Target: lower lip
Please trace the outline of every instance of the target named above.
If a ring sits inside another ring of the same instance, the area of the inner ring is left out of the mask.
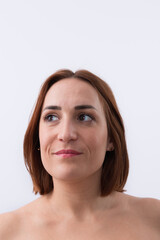
[[[55,155],[59,156],[63,158],[67,158],[80,155],[81,154],[57,154]]]

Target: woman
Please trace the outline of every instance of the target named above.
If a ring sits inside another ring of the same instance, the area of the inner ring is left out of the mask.
[[[34,192],[39,193],[41,197],[29,204],[17,210],[0,216],[0,239],[23,239],[39,239],[77,239],[97,240],[110,239],[128,239],[149,239],[156,240],[160,239],[160,204],[159,200],[153,199],[143,199],[130,196],[124,193],[124,186],[127,180],[129,165],[123,122],[111,89],[103,80],[91,73],[85,70],[81,70],[74,73],[69,70],[60,70],[49,77],[44,83],[39,94],[38,99],[24,138],[24,156],[26,166],[32,178]]]

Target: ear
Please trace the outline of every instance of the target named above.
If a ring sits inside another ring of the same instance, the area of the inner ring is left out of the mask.
[[[114,149],[113,143],[111,142],[110,141],[107,145],[107,147],[106,151],[113,151]]]

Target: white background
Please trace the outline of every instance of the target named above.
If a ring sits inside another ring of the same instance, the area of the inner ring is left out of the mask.
[[[68,68],[74,71],[83,68],[93,72],[109,83],[115,95],[126,129],[126,135],[130,161],[130,172],[126,187],[127,193],[135,196],[160,198],[160,110],[160,0],[109,0],[17,0],[0,0],[0,212],[11,211],[37,198],[32,192],[32,183],[29,175],[24,165],[23,154],[23,139],[31,111],[36,100],[41,85],[48,76],[57,70],[63,68]]]

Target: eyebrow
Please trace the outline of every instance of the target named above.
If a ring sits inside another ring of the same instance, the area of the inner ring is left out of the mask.
[[[96,108],[91,105],[78,105],[74,107],[75,110],[90,109],[98,110]],[[61,110],[63,109],[59,106],[53,105],[52,105],[45,107],[43,110],[43,111],[48,110]]]

